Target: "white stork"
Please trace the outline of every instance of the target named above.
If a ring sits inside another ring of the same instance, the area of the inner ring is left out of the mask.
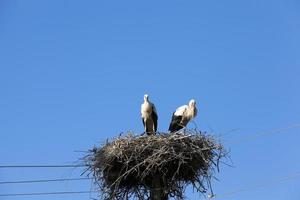
[[[158,117],[156,109],[154,105],[154,104],[149,101],[149,97],[146,93],[144,96],[144,101],[142,105],[141,106],[141,114],[142,120],[144,127],[146,135],[155,134],[157,130],[157,123]]]
[[[173,113],[171,122],[169,126],[169,131],[171,132],[175,132],[183,128],[187,125],[189,121],[196,117],[197,113],[196,102],[194,99],[191,99],[188,105],[184,105],[180,107],[178,107],[174,113]]]

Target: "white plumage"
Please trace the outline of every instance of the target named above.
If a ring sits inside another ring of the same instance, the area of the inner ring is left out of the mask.
[[[146,93],[144,96],[144,101],[142,105],[141,106],[141,114],[142,120],[144,127],[145,133],[149,135],[151,134],[155,134],[157,130],[157,125],[158,117],[157,112],[155,106],[151,101],[150,103],[149,97]]]
[[[171,122],[169,127],[169,131],[171,132],[175,132],[183,128],[187,125],[189,121],[196,117],[197,115],[196,101],[193,99],[191,99],[188,105],[184,105],[177,108],[175,112],[173,113]]]

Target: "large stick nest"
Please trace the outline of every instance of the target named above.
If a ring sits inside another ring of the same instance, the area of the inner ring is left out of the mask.
[[[162,134],[147,136],[136,136],[129,132],[126,136],[120,136],[112,141],[108,141],[101,147],[92,149],[84,159],[88,167],[89,175],[92,175],[95,181],[98,185],[103,199],[128,199],[131,197],[138,199],[149,199],[150,191],[160,190],[168,197],[174,197],[178,199],[183,199],[186,186],[190,184],[200,193],[205,193],[209,188],[211,191],[211,179],[216,169],[218,170],[219,160],[226,156],[226,152],[221,144],[215,141],[213,137],[204,134],[196,130],[186,130],[182,133]],[[159,178],[159,185],[152,181]]]

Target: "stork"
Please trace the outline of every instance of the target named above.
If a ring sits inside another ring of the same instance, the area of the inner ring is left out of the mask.
[[[169,131],[171,132],[175,132],[183,128],[187,125],[189,121],[196,117],[197,113],[196,102],[194,99],[191,99],[188,105],[184,105],[177,108],[175,112],[173,113],[170,125],[169,126]]]
[[[144,127],[145,133],[148,135],[155,134],[157,130],[157,125],[158,117],[157,112],[155,106],[152,102],[149,101],[149,97],[146,93],[144,96],[144,101],[142,105],[141,106],[141,114],[142,120]]]

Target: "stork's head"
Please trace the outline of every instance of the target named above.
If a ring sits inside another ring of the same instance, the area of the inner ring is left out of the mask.
[[[192,98],[189,102],[189,106],[191,107],[195,107],[196,105],[196,101],[193,99]]]
[[[148,94],[145,94],[144,97],[144,101],[148,101],[149,99],[149,98]]]

